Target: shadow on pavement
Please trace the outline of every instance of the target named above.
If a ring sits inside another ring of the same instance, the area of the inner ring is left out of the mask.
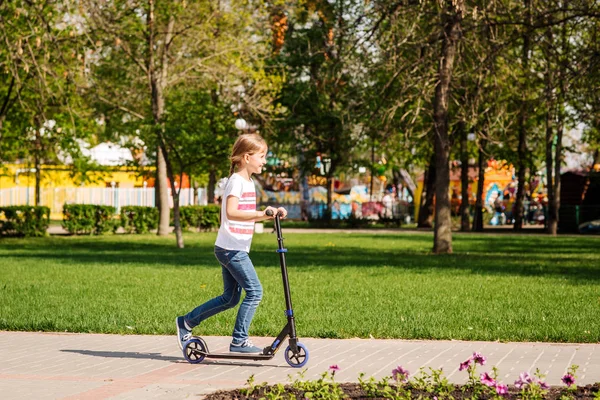
[[[150,359],[151,360],[166,361],[174,363],[186,363],[182,357],[163,356],[159,353],[149,353],[113,351],[96,351],[88,350],[66,349],[62,349],[61,352],[82,354],[88,356],[110,358]],[[206,359],[199,364],[206,365],[225,365],[251,367],[277,367],[288,368],[290,367],[274,364],[258,364],[249,362],[247,363],[224,361],[214,361]]]

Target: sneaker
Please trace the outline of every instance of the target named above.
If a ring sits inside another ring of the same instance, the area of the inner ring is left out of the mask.
[[[192,337],[192,333],[191,330],[188,330],[185,323],[183,315],[178,317],[176,317],[176,323],[178,339],[178,344],[181,350],[183,350],[183,344]]]
[[[248,339],[245,340],[245,341],[239,344],[232,342],[230,345],[230,352],[243,353],[262,353],[263,349],[260,348],[253,345],[253,343]]]

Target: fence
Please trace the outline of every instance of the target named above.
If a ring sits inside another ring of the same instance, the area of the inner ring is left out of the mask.
[[[40,205],[50,207],[52,219],[62,219],[63,204],[93,204],[113,206],[119,211],[122,206],[156,206],[155,188],[90,188],[80,187],[70,188],[61,187],[57,188],[40,188]],[[359,209],[353,209],[351,204],[340,204],[336,201],[332,206],[332,218],[337,219],[348,218],[351,214],[359,218],[377,218],[383,210],[381,202],[365,202],[360,205],[354,204]],[[0,189],[0,206],[35,205],[35,187],[14,187],[6,189]],[[260,202],[262,206],[270,205],[285,206],[288,210],[288,218],[293,219],[312,218],[316,219],[324,217],[326,211],[326,204],[314,202],[307,203],[303,212],[301,205],[285,202],[274,204],[267,202]],[[180,205],[207,205],[207,193],[205,188],[195,189],[181,189],[180,196]],[[393,206],[393,216],[397,218],[405,218],[406,215],[410,215],[407,207],[399,202]],[[173,208],[173,200],[169,189],[169,205]]]
[[[119,211],[122,206],[156,206],[155,188],[65,188],[61,188],[41,188],[40,193],[40,205],[50,207],[53,218],[62,215],[63,204],[93,204],[113,206]],[[31,205],[35,204],[35,189],[31,187],[14,187],[6,189],[0,189],[0,206]],[[180,206],[196,204],[206,204],[207,200],[205,188],[198,188],[196,192],[192,189],[180,189]],[[173,198],[169,189],[169,205],[173,208]]]

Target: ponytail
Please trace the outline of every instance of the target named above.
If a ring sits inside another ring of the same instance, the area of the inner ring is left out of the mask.
[[[229,174],[230,177],[234,172],[235,170],[235,162],[233,161],[232,160],[230,169]]]

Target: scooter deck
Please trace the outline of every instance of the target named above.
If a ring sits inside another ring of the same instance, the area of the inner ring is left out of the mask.
[[[242,359],[263,360],[269,360],[273,358],[274,354],[241,353],[204,353],[206,358],[225,359]]]

